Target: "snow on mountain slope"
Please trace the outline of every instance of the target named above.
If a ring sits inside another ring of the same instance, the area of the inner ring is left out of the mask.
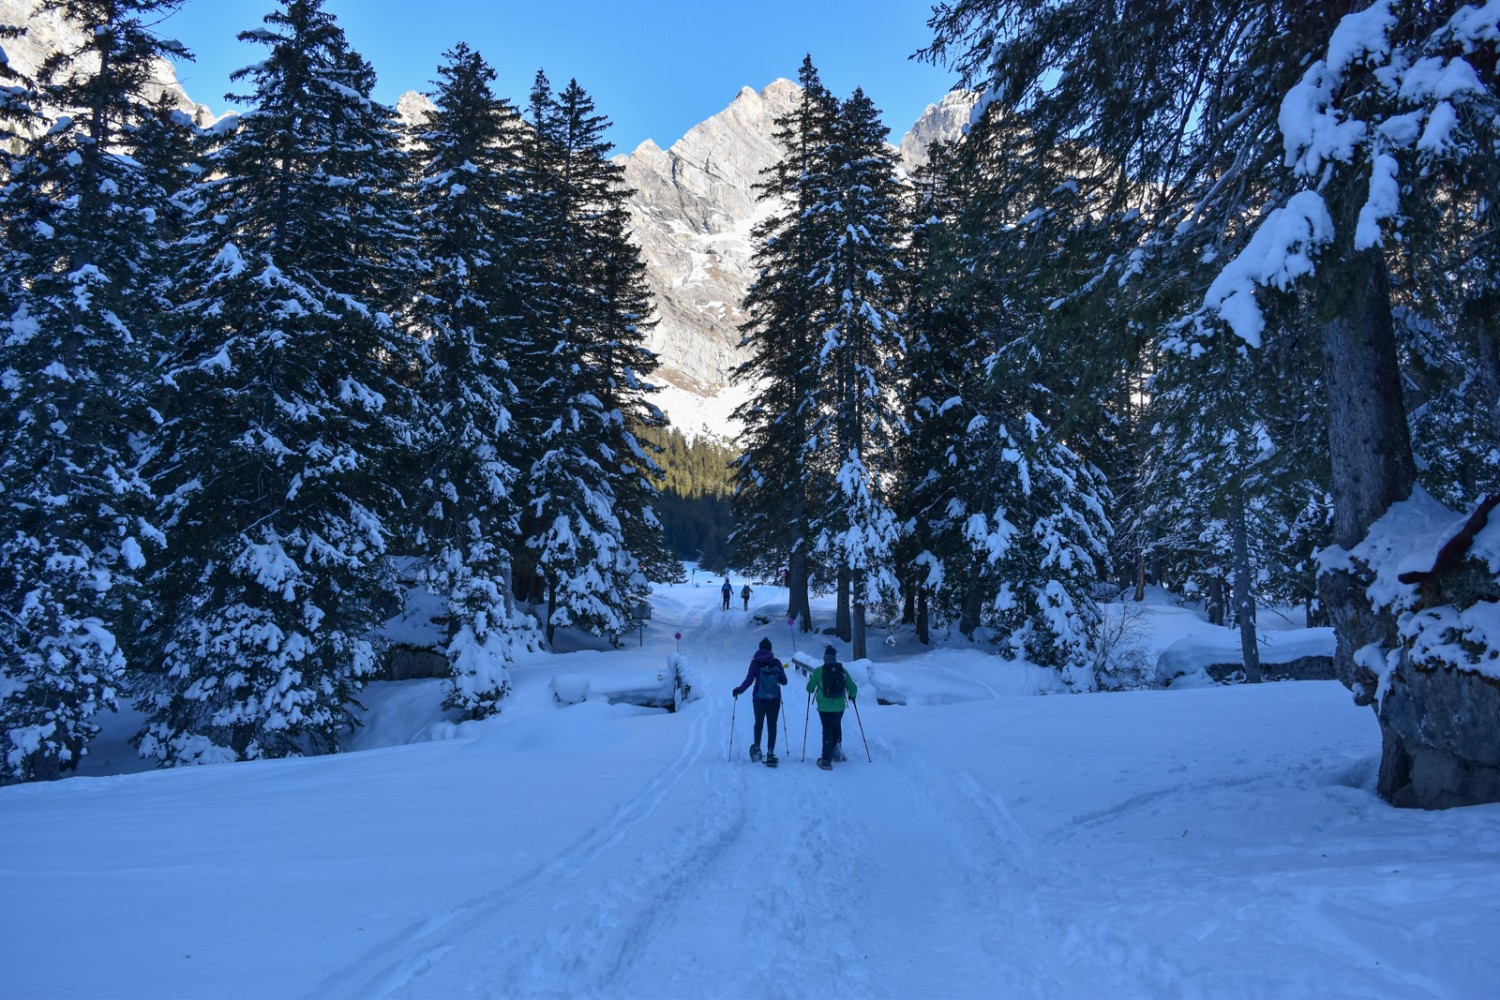
[[[5,40],[2,46],[12,68],[33,79],[45,59],[55,52],[79,47],[83,37],[81,32],[58,11],[40,11],[43,0],[0,0],[0,23],[26,27],[26,33],[18,38]],[[209,125],[218,117],[206,106],[195,103],[187,96],[177,78],[173,63],[164,59],[156,59],[152,65],[153,72],[145,87],[145,96],[154,102],[163,93],[169,94],[177,108],[185,112],[199,125]]]
[[[775,117],[790,113],[800,98],[800,88],[783,78],[758,91],[744,87],[725,110],[696,126],[665,152],[648,139],[628,155],[616,157],[633,192],[629,201],[635,239],[641,249],[660,320],[652,332],[649,345],[663,361],[657,379],[684,392],[663,399],[663,407],[688,434],[704,429],[727,436],[729,428],[707,417],[708,412],[728,413],[747,395],[742,387],[730,387],[732,371],[746,356],[738,347],[748,314],[742,308],[744,294],[752,282],[753,226],[768,215],[771,207],[757,201],[753,187],[782,154],[773,138]]]
[[[750,613],[719,611],[714,587],[682,585],[659,590],[643,646],[530,660],[515,671],[516,695],[499,720],[428,729],[431,741],[316,759],[248,763],[0,788],[5,994],[12,997],[865,996],[1348,996],[1483,997],[1500,981],[1500,805],[1433,813],[1392,810],[1372,793],[1379,730],[1335,682],[1310,682],[1122,694],[1037,696],[1047,672],[1008,664],[962,644],[926,652],[882,646],[880,663],[854,666],[862,696],[844,720],[849,761],[826,773],[802,761],[802,728],[815,746],[819,731],[799,679],[787,687],[779,770],[748,763],[750,703],[728,697],[763,634],[786,656],[793,642],[770,586]],[[679,648],[705,695],[676,714],[592,701],[563,708],[549,696],[556,673],[613,661],[621,671],[659,669]],[[923,694],[904,707],[877,703],[885,683]],[[437,717],[438,685],[408,681],[408,691]],[[797,636],[802,654],[822,645]]]
[[[733,370],[749,356],[739,348],[740,328],[749,318],[741,305],[754,276],[751,259],[755,249],[752,231],[775,207],[757,199],[754,187],[783,154],[774,137],[776,118],[791,113],[802,95],[798,85],[780,78],[758,92],[745,86],[724,111],[699,124],[665,151],[648,139],[630,154],[617,157],[634,192],[630,200],[634,236],[640,246],[660,318],[649,343],[663,361],[658,378],[683,393],[666,395],[662,406],[689,435],[706,428],[712,433],[733,436],[723,418],[748,396],[748,386],[730,384]],[[967,123],[973,96],[955,93],[930,107],[901,142],[900,161],[908,170],[923,160],[927,143],[955,138]]]

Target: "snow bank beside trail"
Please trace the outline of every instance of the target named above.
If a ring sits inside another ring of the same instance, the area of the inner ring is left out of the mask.
[[[1243,658],[1238,631],[1214,626],[1212,632],[1200,632],[1177,640],[1160,653],[1157,659],[1157,676],[1164,683],[1180,676],[1198,674],[1211,665],[1240,663]],[[1333,656],[1335,648],[1334,629],[1328,627],[1301,630],[1261,633],[1257,638],[1261,664],[1286,664],[1304,658]]]
[[[1336,681],[1054,697],[1056,673],[1003,660],[971,643],[852,663],[863,717],[845,717],[847,761],[828,773],[802,761],[799,702],[779,769],[748,763],[749,712],[728,697],[764,630],[703,604],[689,588],[665,590],[644,648],[525,658],[512,671],[515,689],[499,718],[455,725],[442,717],[440,680],[373,684],[366,694],[369,743],[418,739],[361,753],[0,787],[0,850],[11,907],[0,907],[6,997],[563,996],[1343,996],[1482,997],[1500,981],[1500,805],[1431,813],[1388,808],[1372,792],[1381,732]],[[704,697],[674,714],[592,699],[561,706],[553,695],[559,674],[600,681],[658,669],[678,656],[703,680]],[[1171,608],[1171,643],[1198,633],[1191,612]],[[905,705],[879,705],[871,694],[905,687]]]

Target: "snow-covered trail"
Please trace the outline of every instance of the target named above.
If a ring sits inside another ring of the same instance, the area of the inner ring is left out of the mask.
[[[800,675],[786,688],[787,719],[779,741],[784,766],[774,770],[748,762],[751,705],[728,698],[761,635],[779,636],[743,611],[658,599],[656,643],[680,630],[686,639],[683,650],[708,695],[671,720],[685,730],[678,755],[617,809],[604,826],[565,846],[514,879],[400,931],[319,984],[315,996],[419,997],[464,995],[681,996],[908,996],[930,994],[938,982],[949,996],[972,984],[973,995],[1051,993],[1058,989],[1061,961],[1034,949],[1048,940],[1034,902],[1035,858],[1026,837],[1002,809],[959,771],[937,766],[917,747],[895,747],[876,734],[867,761],[854,712],[847,712],[845,742],[851,760],[827,774],[802,758],[802,726],[816,747],[819,721],[808,716]],[[729,756],[731,718],[736,728],[732,760]]]
[[[979,650],[882,651],[878,667],[895,689],[920,694],[903,707],[860,698],[869,762],[854,711],[845,715],[846,762],[825,773],[801,758],[804,719],[811,750],[820,734],[801,683],[789,684],[779,769],[750,763],[751,703],[729,699],[760,637],[769,635],[783,659],[792,644],[775,589],[758,594],[758,615],[720,610],[716,586],[662,588],[642,646],[537,657],[516,667],[516,695],[501,717],[336,756],[86,778],[0,789],[0,892],[0,960],[6,997],[569,997],[1332,996],[1472,997],[1493,995],[1500,968],[1492,942],[1500,918],[1500,806],[1435,814],[1388,809],[1369,790],[1379,733],[1336,684],[1285,684],[1093,696],[1031,697],[1025,671]],[[579,670],[602,682],[660,670],[680,645],[702,696],[674,714],[593,699],[562,707],[549,685]],[[413,710],[376,728],[420,734],[442,695],[424,681],[379,695]]]

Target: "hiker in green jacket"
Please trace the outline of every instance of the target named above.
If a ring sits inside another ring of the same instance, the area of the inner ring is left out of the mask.
[[[857,700],[857,685],[837,657],[837,651],[831,644],[825,647],[823,665],[813,670],[807,684],[807,692],[816,692],[818,709],[822,730],[822,753],[817,763],[821,769],[830,770],[838,748],[842,741],[842,717],[846,707],[846,699],[851,702]]]

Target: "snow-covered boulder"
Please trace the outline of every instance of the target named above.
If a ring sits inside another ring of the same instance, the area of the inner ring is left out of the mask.
[[[1260,659],[1264,678],[1268,680],[1326,680],[1335,678],[1333,659],[1336,640],[1332,628],[1315,628],[1265,633],[1260,638]],[[1211,631],[1192,634],[1176,641],[1160,653],[1156,666],[1157,679],[1162,683],[1169,684],[1179,677],[1201,673],[1220,683],[1235,680],[1244,670],[1238,630],[1216,628]]]
[[[1356,659],[1379,677],[1376,701],[1383,734],[1380,793],[1394,805],[1436,809],[1500,801],[1500,593],[1500,519],[1491,516],[1500,496],[1491,496],[1467,515],[1454,514],[1418,488],[1410,499],[1393,507],[1349,557],[1372,570],[1373,581],[1368,591],[1376,608],[1396,616],[1398,648],[1389,651],[1370,647],[1356,652]]]
[[[685,690],[678,667],[670,656],[667,665],[657,668],[622,667],[614,662],[586,657],[578,670],[553,676],[549,683],[553,699],[560,705],[567,706],[593,701],[675,710],[684,702],[698,696],[690,690]]]

